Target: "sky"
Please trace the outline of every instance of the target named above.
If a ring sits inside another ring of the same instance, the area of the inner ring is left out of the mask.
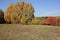
[[[34,9],[35,10],[34,15],[39,17],[42,16],[60,16],[60,0],[23,0],[25,2],[31,3],[33,5]],[[4,11],[7,9],[10,3],[14,3],[15,5],[16,2],[20,2],[21,0],[0,0],[0,9],[2,9]]]

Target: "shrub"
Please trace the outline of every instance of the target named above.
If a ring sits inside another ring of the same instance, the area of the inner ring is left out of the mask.
[[[32,24],[39,25],[40,23],[40,19],[36,17],[35,16],[32,20]]]
[[[45,24],[52,25],[57,25],[58,23],[56,18],[54,17],[49,17],[45,20]]]
[[[57,17],[58,23],[59,27],[60,25],[60,17]]]

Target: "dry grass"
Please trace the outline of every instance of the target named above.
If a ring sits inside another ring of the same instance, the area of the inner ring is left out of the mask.
[[[45,26],[41,25],[25,25],[13,24],[7,24],[9,25],[5,24],[1,24],[0,27],[0,40],[60,40],[60,27],[53,26],[49,26],[43,25]]]

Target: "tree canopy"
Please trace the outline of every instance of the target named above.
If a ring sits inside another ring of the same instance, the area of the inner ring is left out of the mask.
[[[16,23],[28,24],[28,20],[32,20],[32,19],[34,16],[34,8],[30,2],[30,4],[28,3],[22,2],[18,2],[15,4],[11,3],[8,7],[6,11],[4,12],[4,16],[5,22],[6,20],[9,24],[10,22],[15,24]]]

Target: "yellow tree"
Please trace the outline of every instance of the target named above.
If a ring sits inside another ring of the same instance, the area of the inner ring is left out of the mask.
[[[12,2],[4,13],[4,16],[5,22],[6,20],[9,24],[11,21],[11,16],[13,9],[14,4]]]
[[[4,16],[4,17],[7,22],[16,23],[20,23],[25,24],[23,23],[27,24],[29,22],[27,21],[31,19],[32,20],[34,13],[34,9],[32,5],[33,4],[30,4],[22,2],[16,2],[18,3],[14,4],[11,3],[8,8],[4,13],[5,13]]]

